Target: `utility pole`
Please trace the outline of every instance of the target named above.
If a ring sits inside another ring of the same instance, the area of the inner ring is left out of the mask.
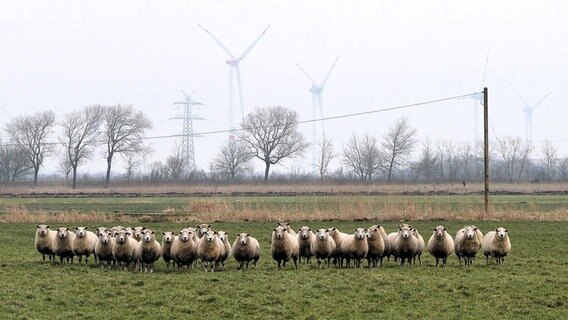
[[[176,105],[180,105],[184,107],[184,112],[183,117],[175,117],[172,119],[182,119],[183,121],[182,153],[184,163],[185,163],[188,173],[195,171],[197,169],[195,159],[194,147],[193,120],[202,120],[202,118],[194,117],[192,107],[195,105],[201,105],[203,104],[192,100],[191,95],[186,94],[182,89],[182,93],[184,96],[184,100],[173,103]]]
[[[483,90],[483,96],[484,118],[484,201],[485,217],[487,218],[489,210],[489,140],[488,117],[488,90],[486,86]]]

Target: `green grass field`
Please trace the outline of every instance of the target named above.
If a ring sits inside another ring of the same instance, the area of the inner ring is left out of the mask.
[[[312,265],[302,265],[296,270],[289,265],[280,271],[269,255],[270,234],[275,222],[236,222],[212,223],[214,229],[229,231],[232,240],[237,232],[249,232],[261,242],[262,252],[258,267],[244,272],[237,270],[236,263],[231,257],[223,271],[206,274],[202,269],[167,271],[163,260],[158,261],[154,274],[102,269],[98,266],[42,262],[33,245],[36,223],[0,223],[0,294],[3,302],[0,306],[2,319],[140,319],[223,318],[246,319],[357,319],[369,318],[386,319],[497,319],[568,319],[568,247],[564,238],[568,231],[568,222],[490,221],[412,221],[427,241],[434,226],[441,224],[446,226],[452,235],[465,224],[476,224],[484,233],[499,226],[508,227],[513,249],[504,266],[497,266],[492,260],[487,267],[481,253],[472,267],[460,266],[453,255],[445,268],[435,267],[435,261],[427,252],[423,256],[424,266],[400,267],[392,261],[377,269],[317,269]],[[292,221],[293,228],[306,224],[313,228],[334,226],[346,232],[360,226],[365,227],[380,221],[348,222],[344,221],[304,222]],[[169,223],[144,223],[160,233],[166,230],[178,230],[188,225]],[[393,231],[398,222],[382,223],[388,232]],[[87,223],[90,228],[109,224]]]

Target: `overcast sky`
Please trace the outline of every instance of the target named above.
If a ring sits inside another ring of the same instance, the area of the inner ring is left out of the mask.
[[[182,120],[170,120],[183,112],[172,103],[182,99],[181,91],[194,92],[193,98],[205,105],[195,110],[204,120],[193,123],[195,133],[229,129],[229,75],[228,56],[197,24],[201,24],[221,40],[231,52],[239,56],[269,24],[268,31],[240,65],[245,114],[259,107],[280,105],[297,111],[301,120],[312,119],[311,81],[296,67],[297,62],[317,81],[322,81],[337,56],[338,61],[323,91],[324,116],[334,116],[380,109],[472,93],[481,91],[487,52],[489,56],[485,83],[490,93],[491,137],[525,137],[523,103],[512,88],[516,88],[530,105],[552,92],[533,113],[533,141],[537,144],[550,139],[563,156],[568,156],[567,110],[564,102],[568,93],[568,2],[564,1],[291,1],[22,1],[0,0],[0,127],[13,117],[32,114],[37,111],[54,110],[59,121],[67,113],[92,104],[113,105],[117,104],[132,105],[146,113],[155,125],[149,136],[182,134]],[[407,117],[422,139],[427,137],[433,142],[472,143],[474,139],[474,99],[462,99],[420,107],[328,121],[323,124],[339,152],[351,134],[371,134],[381,138],[398,117]],[[224,133],[205,135],[194,140],[197,165],[203,170],[228,136]],[[156,149],[152,159],[164,160],[178,138],[147,140]],[[79,172],[101,172],[105,165],[100,151],[88,166],[80,167]],[[309,152],[303,161],[291,162],[277,170],[285,170],[311,161]],[[300,128],[311,142],[313,124],[301,124]],[[241,118],[237,102],[235,116]],[[47,164],[47,172],[54,166]]]

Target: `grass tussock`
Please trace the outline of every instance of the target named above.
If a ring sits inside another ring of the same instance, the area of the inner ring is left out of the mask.
[[[40,222],[45,223],[107,223],[116,222],[129,223],[133,223],[138,220],[136,217],[120,215],[113,215],[93,212],[89,213],[74,211],[66,211],[55,213],[41,212],[30,212],[25,207],[19,206],[13,206],[8,208],[8,211],[4,214],[0,215],[0,223],[36,223]]]

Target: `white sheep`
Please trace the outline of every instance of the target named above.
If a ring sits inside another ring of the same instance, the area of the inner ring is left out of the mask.
[[[211,225],[209,224],[200,224],[194,229],[195,231],[195,236],[199,239],[200,239],[209,231],[211,231]]]
[[[390,262],[390,257],[393,256],[395,262],[396,260],[397,262],[397,257],[395,252],[394,249],[394,242],[396,238],[398,235],[398,229],[396,232],[392,232],[387,235],[387,243],[389,244],[388,248],[388,252],[385,253],[385,255]]]
[[[55,255],[59,256],[60,260],[60,263],[63,263],[65,258],[68,263],[71,262],[72,264],[74,255],[72,247],[73,240],[75,236],[74,232],[69,232],[69,228],[63,227],[57,228],[57,232],[52,248]]]
[[[115,260],[112,251],[115,239],[111,235],[111,230],[104,230],[100,229],[98,232],[98,238],[97,242],[95,246],[94,253],[100,263],[101,261],[101,266],[103,269],[105,264],[110,267]]]
[[[336,244],[334,240],[330,235],[328,229],[318,229],[315,235],[315,239],[312,243],[310,249],[312,255],[316,257],[318,266],[318,268],[321,268],[321,261],[323,260],[330,267],[330,261],[334,254],[336,250]]]
[[[315,240],[315,236],[309,227],[305,226],[300,228],[298,233],[297,237],[299,245],[299,258],[300,264],[304,256],[306,263],[309,263],[312,255],[311,252],[311,245]]]
[[[194,239],[194,232],[186,228],[181,231],[177,237],[173,241],[171,248],[171,258],[176,264],[179,270],[181,266],[186,266],[191,269],[193,264],[197,258],[197,244]]]
[[[486,264],[488,264],[489,256],[494,257],[498,265],[503,265],[505,257],[510,253],[511,247],[511,243],[508,234],[508,230],[502,227],[498,227],[495,231],[491,231],[486,234],[483,240],[483,250],[486,257]]]
[[[280,226],[286,229],[288,233],[290,233],[294,235],[294,236],[298,235],[296,233],[291,226],[289,222],[278,222],[277,226]]]
[[[454,241],[452,237],[448,233],[445,227],[441,226],[437,226],[437,227],[433,229],[433,233],[428,242],[428,250],[431,255],[435,257],[436,261],[436,266],[438,266],[440,258],[442,261],[442,266],[446,267],[447,258],[454,250]]]
[[[381,227],[377,225],[374,225],[368,228],[367,234],[368,252],[366,257],[368,262],[368,267],[377,267],[377,262],[380,262],[381,267],[382,265],[383,259],[386,248],[385,241],[381,233]]]
[[[367,229],[361,228],[357,228],[354,230],[354,234],[348,236],[341,244],[341,250],[344,256],[347,260],[347,267],[349,267],[351,258],[354,261],[354,268],[362,268],[361,260],[366,257],[369,249],[367,239]]]
[[[345,256],[341,248],[342,243],[345,239],[349,237],[349,234],[339,231],[340,230],[334,227],[332,227],[328,229],[329,233],[329,234],[334,240],[336,244],[336,249],[334,254],[332,258],[334,258],[334,264],[335,264],[340,267],[343,266],[343,261]]]
[[[154,268],[154,264],[160,257],[162,253],[162,249],[160,244],[155,238],[154,231],[147,229],[143,232],[141,241],[138,244],[135,251],[135,257],[138,264],[138,270],[141,271],[148,272],[148,268],[152,274]]]
[[[162,232],[163,237],[162,240],[162,256],[163,260],[166,262],[167,269],[169,269],[170,263],[171,260],[172,262],[171,252],[171,248],[173,244],[175,237],[174,233],[169,231],[164,231],[166,232]]]
[[[458,231],[454,240],[454,247],[455,253],[458,258],[460,266],[462,257],[466,266],[472,265],[474,259],[482,244],[479,237],[478,228],[474,226],[466,226]]]
[[[137,241],[138,242],[140,242],[142,240],[143,234],[146,229],[146,228],[142,226],[138,226],[136,227],[128,228],[131,234],[131,237]]]
[[[229,236],[227,232],[223,231],[217,231],[217,236],[222,243],[223,243],[223,247],[219,256],[218,260],[218,264],[219,264],[224,267],[224,264],[226,260],[229,256],[231,252],[231,246],[229,242],[228,243],[228,238]]]
[[[135,240],[128,231],[124,230],[119,231],[115,238],[115,241],[112,250],[114,259],[126,270],[131,263],[135,262],[135,251],[138,244],[138,241]]]
[[[252,261],[255,267],[258,260],[260,256],[260,245],[257,239],[251,236],[247,233],[239,233],[237,237],[232,246],[231,254],[234,258],[239,264],[239,269],[243,270],[243,266],[244,267],[248,268],[249,263]]]
[[[398,230],[398,234],[395,238],[393,244],[394,255],[400,260],[400,265],[403,266],[406,260],[410,266],[412,264],[412,260],[415,256],[418,249],[419,243],[418,239],[413,234],[413,228],[408,225],[404,224],[399,226]]]
[[[204,268],[206,272],[209,271],[214,272],[221,253],[224,249],[224,245],[221,241],[217,236],[218,232],[210,230],[202,237],[198,245],[197,251],[197,255],[202,262]]]
[[[79,264],[81,264],[83,255],[85,258],[85,263],[88,264],[88,259],[91,254],[94,254],[95,247],[98,241],[98,238],[95,233],[88,230],[87,231],[88,227],[76,227],[75,235],[74,239],[72,243],[72,247],[74,255],[78,257]],[[95,254],[95,263],[97,263],[97,258]]]
[[[299,255],[299,245],[296,236],[287,230],[286,228],[279,225],[273,229],[271,240],[271,254],[273,258],[278,264],[278,268],[283,268],[289,260],[293,260],[295,266],[297,269],[297,262]]]
[[[416,257],[418,257],[418,259],[421,266],[422,264],[421,259],[421,255],[425,247],[425,242],[423,238],[420,234],[416,228],[412,228],[412,234],[417,240],[418,244],[417,249],[415,255],[413,259],[413,263],[415,264]]]
[[[36,226],[35,245],[36,248],[39,253],[42,254],[42,260],[45,261],[46,254],[50,262],[54,259],[53,247],[53,243],[58,232],[49,229],[50,227],[49,225],[41,224]]]

